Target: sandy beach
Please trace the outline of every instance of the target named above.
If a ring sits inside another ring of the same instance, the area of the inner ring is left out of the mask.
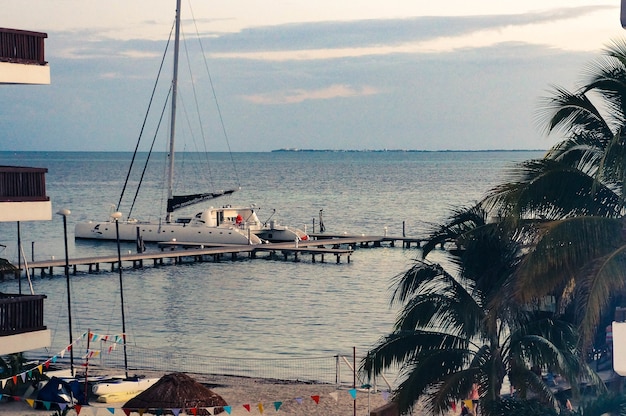
[[[363,416],[368,415],[370,411],[385,404],[389,394],[380,391],[367,393],[367,390],[357,389],[354,400],[350,388],[333,385],[293,381],[285,381],[254,378],[188,374],[197,381],[206,385],[213,391],[223,397],[231,408],[230,415],[236,416],[247,415],[274,414],[293,415],[348,416],[352,415]],[[40,416],[56,414],[53,410],[37,410],[32,408],[24,401],[0,403],[0,416]],[[122,409],[123,403],[95,403],[82,407],[79,414],[88,416],[125,415]],[[76,410],[70,410],[67,415],[77,415]],[[356,414],[353,410],[356,401]],[[161,375],[146,375],[152,377]],[[229,415],[223,411],[222,415]]]

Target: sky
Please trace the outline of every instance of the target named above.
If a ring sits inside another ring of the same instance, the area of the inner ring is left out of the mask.
[[[606,45],[624,39],[619,1],[585,0],[512,1],[338,0],[275,0],[264,2],[248,0],[182,0],[184,44],[181,49],[177,150],[269,151],[281,148],[375,150],[387,149],[441,150],[547,149],[561,138],[557,135],[547,136],[541,121],[541,103],[557,85],[573,91],[584,82],[585,68],[600,58]],[[0,151],[133,151],[139,138],[175,13],[175,0],[4,0],[0,27],[46,32],[46,59],[50,64],[51,84],[38,86],[0,86]],[[155,136],[155,150],[166,150],[166,127],[154,133],[166,97],[167,81],[161,83],[166,87],[156,93],[151,107],[156,115],[147,117],[140,147],[145,150]],[[163,68],[163,80],[172,75],[169,54]]]

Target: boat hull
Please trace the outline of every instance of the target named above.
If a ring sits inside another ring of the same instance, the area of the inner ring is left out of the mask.
[[[160,379],[156,378],[141,378],[143,379],[131,380],[126,380],[122,379],[109,382],[98,383],[92,386],[92,393],[98,396],[116,394],[137,394],[140,392],[145,390],[156,383]]]
[[[146,222],[135,222],[119,221],[119,238],[123,241],[136,241],[139,237],[145,242],[183,241],[187,242],[211,244],[227,244],[236,245],[261,244],[262,240],[255,233],[229,226],[208,227],[208,226],[173,223],[169,224],[162,224]],[[77,223],[74,231],[76,239],[113,240],[117,239],[116,225],[114,221],[98,222],[89,221]]]

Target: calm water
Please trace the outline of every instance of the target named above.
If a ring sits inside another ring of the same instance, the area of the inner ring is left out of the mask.
[[[258,259],[123,271],[127,329],[131,342],[144,347],[214,356],[270,358],[289,356],[315,356],[339,353],[350,354],[354,345],[362,353],[391,329],[396,313],[389,307],[390,279],[407,268],[419,253],[418,249],[382,248],[356,250],[350,264],[312,263],[305,256],[300,263]],[[520,161],[542,156],[542,152],[511,152],[349,153],[234,153],[235,173],[228,154],[210,154],[208,161],[191,154],[176,156],[181,172],[177,178],[178,188],[196,192],[241,184],[242,190],[216,204],[258,204],[262,221],[276,209],[279,222],[310,229],[322,208],[327,232],[378,234],[401,235],[403,221],[408,236],[423,236],[428,224],[442,219],[451,207],[466,206],[479,199],[488,188],[501,180],[507,168]],[[116,255],[115,243],[73,241],[73,227],[76,220],[105,219],[120,195],[131,153],[86,153],[0,152],[0,165],[48,167],[47,188],[54,212],[64,207],[73,211],[68,220],[70,258],[99,254]],[[72,315],[75,337],[89,329],[98,333],[121,333],[118,273],[72,275]],[[52,355],[67,346],[67,314],[65,280],[60,274],[49,278],[33,277],[34,291],[48,296],[44,318],[53,335]],[[55,215],[51,221],[21,224],[21,235],[27,259],[64,258],[62,217]],[[132,214],[136,218],[159,217],[164,210],[166,194],[162,191],[163,162],[148,170],[145,185]],[[6,246],[0,256],[17,263],[16,223],[0,223],[0,243]],[[17,293],[16,281],[0,283],[1,292]],[[127,214],[129,205],[124,203],[121,210]],[[135,246],[128,244],[122,250],[133,250]]]

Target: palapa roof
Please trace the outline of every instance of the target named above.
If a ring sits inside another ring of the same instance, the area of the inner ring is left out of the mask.
[[[141,393],[124,404],[123,408],[133,411],[141,411],[144,413],[155,413],[157,410],[159,414],[175,414],[170,409],[197,409],[196,415],[208,415],[221,413],[228,404],[222,397],[184,373],[173,373],[164,376],[153,385]],[[214,408],[210,413],[206,408],[208,407]]]

